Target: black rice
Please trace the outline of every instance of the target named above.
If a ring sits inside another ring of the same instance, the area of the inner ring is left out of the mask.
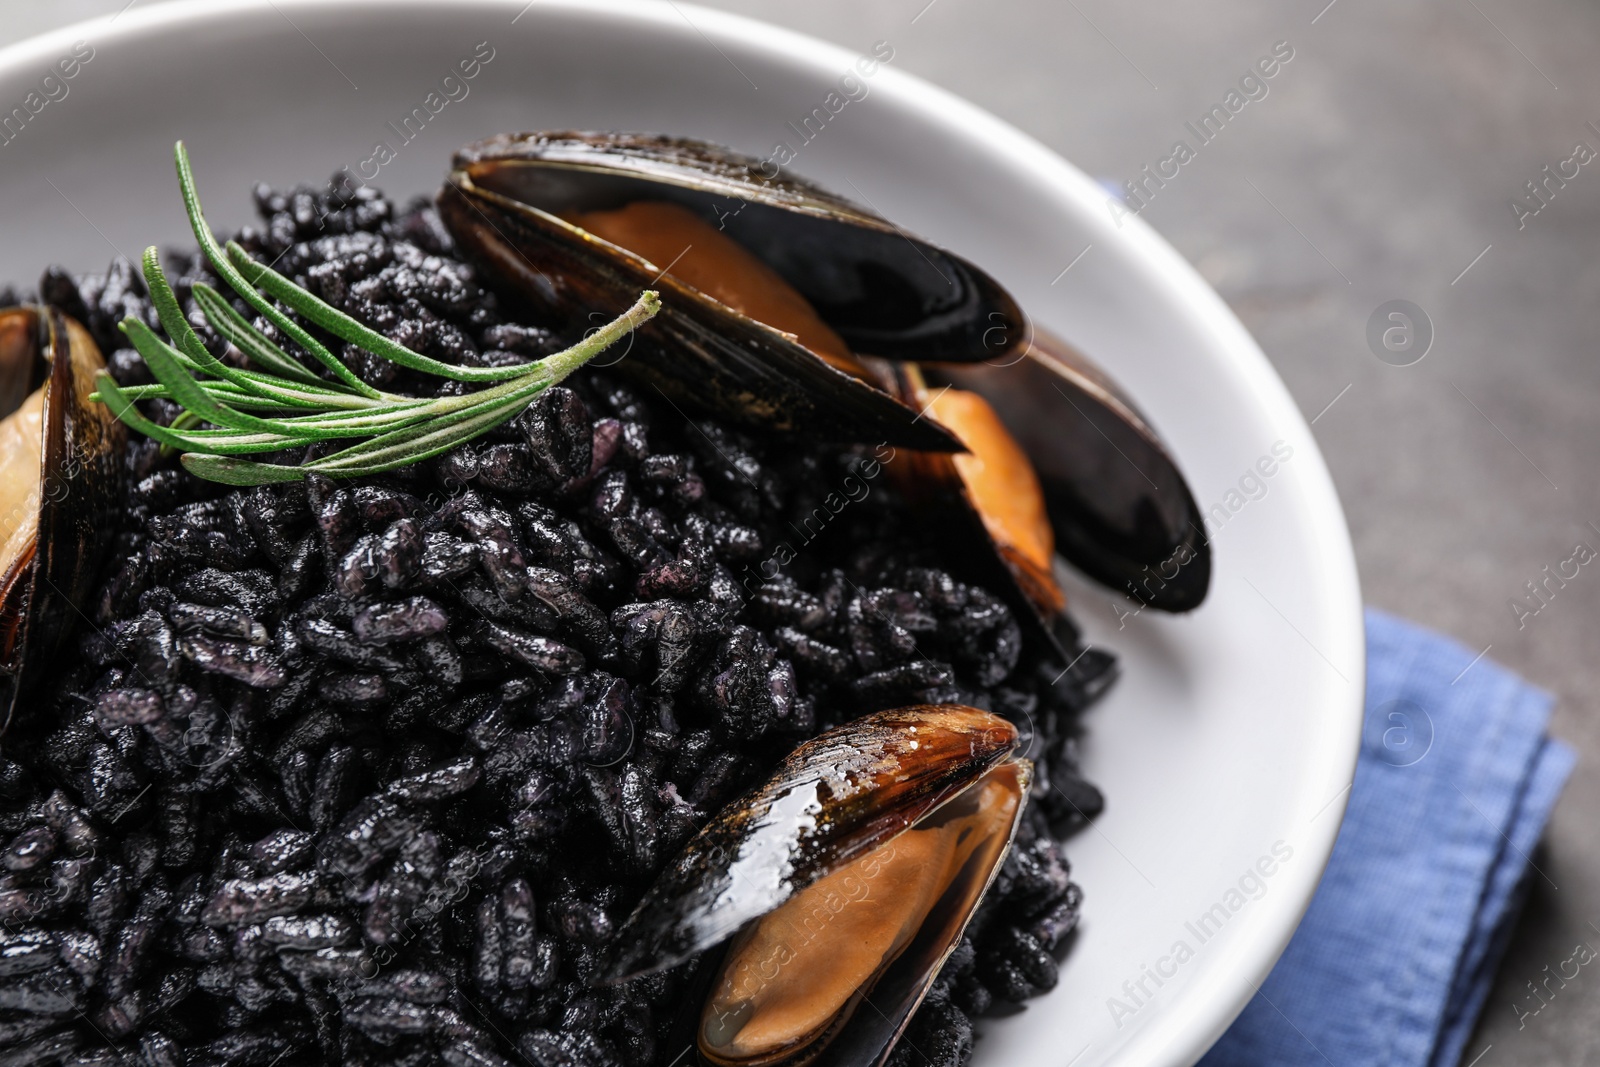
[[[1038,782],[1025,824],[995,889],[896,1052],[895,1067],[959,1067],[972,1052],[971,1017],[1050,988],[1080,902],[1057,838],[1100,810],[1099,792],[1077,775],[1078,714],[1113,678],[1110,657],[1076,647],[1070,672],[1026,649],[1012,612],[920,541],[892,488],[893,449],[814,449],[763,441],[684,415],[605,372],[583,372],[496,434],[427,464],[354,484],[323,481],[235,492],[190,478],[142,438],[130,447],[127,511],[98,599],[59,680],[6,736],[0,772],[0,1063],[172,1065],[310,1063],[665,1067],[683,1053],[708,959],[617,987],[589,985],[609,940],[654,876],[717,809],[758,780],[800,739],[876,708],[921,701],[970,703],[1011,717],[1026,734]],[[458,258],[432,208],[340,187],[256,192],[262,220],[241,242],[326,299],[426,355],[476,366],[534,360],[566,344],[565,324],[519,322]],[[38,294],[86,323],[124,384],[149,380],[115,327],[127,315],[156,324],[137,271],[121,260],[99,277],[47,270]],[[419,394],[457,389],[350,350],[343,353],[367,382]],[[170,255],[169,270],[193,322],[192,283],[217,281],[197,256]],[[202,328],[218,358],[241,358]]]

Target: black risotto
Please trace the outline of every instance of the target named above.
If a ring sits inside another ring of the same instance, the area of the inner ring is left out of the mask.
[[[130,445],[127,512],[97,600],[55,687],[24,709],[0,756],[0,1064],[406,1064],[667,1067],[688,1049],[708,959],[615,987],[589,985],[608,942],[644,889],[713,812],[765,776],[797,741],[871,710],[916,702],[964,702],[1007,715],[1021,727],[1039,771],[1027,818],[998,882],[895,1054],[895,1067],[957,1067],[972,1053],[971,1017],[1050,988],[1080,904],[1057,838],[1100,810],[1100,794],[1076,773],[1078,714],[1114,677],[1111,657],[1091,649],[1067,673],[1025,651],[1016,619],[992,592],[955,579],[918,539],[892,489],[892,450],[807,448],[764,442],[682,413],[604,370],[583,370],[494,435],[389,477],[232,491],[191,477],[142,437]],[[477,282],[426,202],[398,211],[379,194],[337,187],[255,194],[263,224],[240,234],[245,247],[317,294],[419,352],[468,364],[527,361],[564,347],[562,328],[521,322]],[[114,327],[127,314],[157,323],[135,269],[119,261],[102,277],[46,271],[38,295],[86,323],[124,385],[150,380]],[[453,388],[351,350],[351,365],[371,383],[418,394]],[[217,280],[197,256],[169,256],[169,272],[196,325],[189,284]]]

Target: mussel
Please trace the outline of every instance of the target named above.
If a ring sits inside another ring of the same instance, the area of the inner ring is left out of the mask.
[[[871,1067],[883,1062],[950,955],[1000,867],[1021,818],[1030,783],[1031,763],[1015,757],[1020,737],[1010,721],[962,705],[919,705],[875,713],[824,733],[794,749],[769,780],[723,810],[692,841],[647,893],[617,935],[608,979],[621,980],[675,965],[691,955],[728,943],[700,1016],[696,1039],[703,1058],[718,1067],[799,1067],[819,1060]]]
[[[630,183],[603,168],[566,163],[560,137],[497,138],[462,151],[438,201],[441,216],[463,250],[505,289],[551,313],[566,315],[574,308],[626,307],[641,287],[660,290],[663,310],[639,335],[621,365],[675,402],[747,427],[798,432],[816,440],[886,442],[893,446],[945,451],[960,449],[960,444],[944,430],[875,389],[824,363],[790,333],[739,313],[672,274],[673,259],[660,264],[595,236],[562,216],[659,195],[660,183],[641,177],[644,189],[622,188]],[[703,199],[727,194],[717,187],[684,187],[685,194]],[[624,151],[597,156],[595,163],[632,158]],[[603,201],[589,190],[595,184],[612,191]],[[690,180],[702,169],[685,165],[682,173]],[[590,142],[571,140],[576,150]]]
[[[1198,509],[1175,463],[1146,422],[1103,373],[1031,325],[1005,289],[981,269],[820,188],[786,175],[767,177],[760,162],[702,142],[632,134],[565,132],[497,136],[461,150],[439,199],[440,213],[464,252],[509,292],[550,312],[623,303],[642,283],[662,286],[666,310],[642,333],[639,350],[621,364],[674,400],[740,424],[820,439],[890,444],[923,453],[910,464],[925,484],[917,496],[942,506],[940,531],[985,579],[1000,575],[1014,607],[1035,618],[1046,638],[1065,601],[1051,568],[1056,549],[1106,585],[1160,609],[1183,611],[1198,606],[1209,584],[1209,557]]]
[[[0,733],[10,724],[20,698],[26,696],[79,618],[107,548],[120,493],[125,430],[105,406],[88,400],[104,362],[92,338],[77,322],[52,307],[24,307],[0,311],[0,533]]]

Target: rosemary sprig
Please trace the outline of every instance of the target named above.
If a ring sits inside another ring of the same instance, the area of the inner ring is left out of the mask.
[[[212,357],[187,319],[152,246],[143,255],[143,273],[165,338],[132,316],[119,325],[151,371],[158,384],[124,388],[101,371],[93,396],[133,429],[183,454],[180,461],[192,474],[218,482],[246,485],[299,480],[312,471],[332,477],[353,477],[396,469],[440,454],[515,417],[539,395],[654,316],[660,307],[658,293],[646,290],[631,308],[575,345],[535,363],[496,367],[466,367],[443,363],[395,343],[254,259],[234,241],[220,246],[204,218],[187,154],[181,140],[175,147],[176,166],[187,213],[200,248],[220,278],[252,308],[325,368],[331,379],[312,372],[253,326],[216,289],[196,283],[192,295],[207,324],[246,356],[256,369],[240,370]],[[423,398],[379,391],[361,380],[321,342],[275,304],[274,300],[328,333],[371,354],[424,374],[486,387],[463,395]],[[320,441],[366,439],[298,467],[239,458],[303,447]],[[174,401],[184,410],[170,426],[160,426],[140,412],[136,403],[156,398]]]

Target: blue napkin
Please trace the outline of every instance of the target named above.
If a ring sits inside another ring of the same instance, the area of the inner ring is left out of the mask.
[[[1323,880],[1300,927],[1280,960],[1239,1018],[1201,1062],[1202,1067],[1276,1067],[1378,1064],[1394,1067],[1452,1067],[1460,1061],[1531,879],[1544,878],[1531,856],[1575,757],[1570,747],[1545,735],[1552,698],[1456,642],[1370,609],[1366,617],[1368,656],[1367,707],[1360,755],[1344,821]]]

